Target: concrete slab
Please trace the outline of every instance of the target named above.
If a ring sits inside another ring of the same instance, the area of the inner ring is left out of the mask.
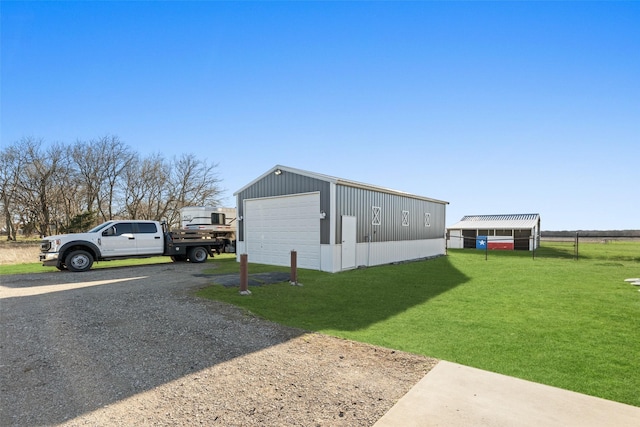
[[[622,427],[640,427],[640,408],[490,372],[445,361],[441,361],[376,423],[373,427],[428,427],[433,426],[518,427],[554,427],[591,427],[613,426]]]

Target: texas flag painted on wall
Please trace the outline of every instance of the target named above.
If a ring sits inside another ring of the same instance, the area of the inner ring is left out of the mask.
[[[476,249],[483,250],[514,250],[514,242],[512,237],[504,236],[506,237],[490,236],[477,236],[476,241]]]

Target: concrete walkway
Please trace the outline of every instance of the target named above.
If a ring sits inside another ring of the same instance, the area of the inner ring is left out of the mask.
[[[640,427],[640,407],[632,406],[481,370],[445,361],[441,361],[376,423],[374,427],[415,427],[440,426],[453,427],[466,426],[481,427],[485,426],[498,427],[553,427],[591,427],[613,426],[620,427]]]

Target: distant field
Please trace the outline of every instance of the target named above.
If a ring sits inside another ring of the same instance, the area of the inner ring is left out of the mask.
[[[39,243],[35,242],[31,243],[13,243],[5,242],[0,245],[0,265],[20,264],[38,262]]]
[[[602,239],[580,238],[578,242],[577,252],[574,240],[542,240],[540,249],[536,251],[536,255],[543,257],[573,258],[577,255],[578,260],[585,259],[591,259],[627,261],[635,261],[640,262],[640,239]]]

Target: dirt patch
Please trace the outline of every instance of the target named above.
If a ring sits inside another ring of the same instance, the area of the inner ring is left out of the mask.
[[[70,421],[66,425],[171,425],[269,426],[372,426],[400,398],[435,365],[435,361],[418,356],[317,334],[309,334],[291,340],[285,343],[223,363],[172,382]]]

